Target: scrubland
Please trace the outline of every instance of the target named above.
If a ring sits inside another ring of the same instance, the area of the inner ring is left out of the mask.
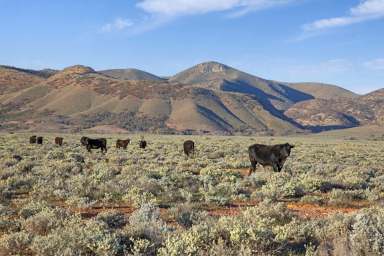
[[[89,154],[80,144],[80,135],[64,135],[64,146],[60,147],[53,144],[54,134],[45,134],[43,145],[30,145],[28,139],[31,134],[0,134],[0,255],[384,255],[384,210],[382,202],[384,195],[384,141],[322,139],[318,137],[289,137],[285,138],[261,137],[160,136],[150,135],[144,137],[148,142],[148,148],[144,150],[138,148],[139,135],[127,136],[134,140],[127,150],[117,149],[113,145],[117,138],[126,138],[120,135],[108,135],[108,153],[104,155],[96,150]],[[254,143],[275,144],[289,142],[296,145],[282,172],[277,174],[269,168],[258,167],[256,172],[248,176],[249,161],[247,147]],[[187,158],[182,151],[182,142],[187,139],[194,139],[197,148],[195,157]]]

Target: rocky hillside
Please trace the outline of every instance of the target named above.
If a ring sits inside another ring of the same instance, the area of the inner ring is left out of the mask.
[[[96,71],[92,68],[78,65],[66,68],[60,71],[52,70],[35,71],[0,66],[0,130],[22,130],[77,131],[88,129],[95,131],[141,131],[167,133],[259,134],[276,134],[299,133],[338,128],[349,127],[382,122],[382,90],[363,96],[358,96],[339,87],[319,84],[291,84],[263,79],[216,62],[207,62],[195,66],[167,79],[161,78],[143,71],[133,69]]]
[[[289,108],[284,114],[306,127],[316,128],[314,130],[328,130],[338,128],[344,128],[368,125],[380,125],[384,124],[384,88],[366,95],[349,98],[314,99],[298,103]]]

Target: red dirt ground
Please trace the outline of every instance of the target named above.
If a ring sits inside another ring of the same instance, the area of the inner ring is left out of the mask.
[[[294,203],[287,203],[287,208],[297,215],[302,218],[307,218],[312,219],[323,218],[336,213],[352,213],[357,211],[365,207],[367,207],[367,205],[363,205],[350,207],[346,207],[326,206],[321,206],[313,204],[309,204],[293,202]]]
[[[341,206],[324,205],[324,206],[313,204],[294,202],[285,202],[288,209],[301,218],[308,218],[310,219],[323,218],[336,213],[352,213],[364,208],[369,207],[369,203],[364,201],[356,201],[345,207]],[[91,218],[96,216],[101,212],[112,210],[118,211],[126,215],[130,215],[136,209],[130,205],[95,206],[84,208],[75,208],[67,206],[64,202],[57,201],[54,204],[61,207],[69,209],[73,212],[80,213],[83,218]],[[225,216],[234,216],[238,215],[247,208],[257,206],[259,201],[236,201],[228,206],[219,207],[211,206],[202,207],[202,209],[207,211],[209,215],[218,217]],[[175,222],[169,218],[167,209],[161,208],[160,213],[163,219],[170,223]]]

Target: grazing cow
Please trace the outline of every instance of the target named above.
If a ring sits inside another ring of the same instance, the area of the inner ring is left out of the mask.
[[[61,146],[62,146],[63,142],[63,138],[61,137],[56,137],[55,140],[55,144]]]
[[[116,142],[116,148],[121,148],[126,149],[128,145],[131,142],[130,139],[122,140],[118,139]]]
[[[91,153],[91,149],[96,149],[100,148],[102,153],[106,153],[107,151],[107,141],[105,138],[93,139],[86,137],[82,137],[81,140],[81,144],[85,146],[89,153],[90,151]]]
[[[36,144],[37,138],[37,136],[33,135],[35,136],[31,136],[29,140],[30,142],[30,144]]]
[[[286,160],[290,156],[291,150],[294,146],[287,143],[286,144],[282,144],[270,146],[267,145],[255,144],[249,147],[248,151],[251,164],[250,174],[256,170],[257,163],[259,163],[263,166],[271,166],[276,173],[281,171]]]
[[[37,144],[38,144],[42,145],[43,143],[43,137],[40,136],[36,138],[36,140]]]
[[[195,150],[195,143],[193,141],[189,140],[185,141],[183,145],[184,153],[188,156],[190,156],[192,153],[194,156]]]
[[[147,146],[147,142],[145,140],[141,140],[139,143],[139,147],[142,149],[145,149]]]

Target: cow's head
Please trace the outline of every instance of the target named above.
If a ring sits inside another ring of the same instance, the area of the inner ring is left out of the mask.
[[[282,145],[282,149],[281,152],[282,156],[286,158],[290,156],[291,150],[291,149],[295,147],[295,146],[288,143]]]
[[[82,137],[80,141],[83,146],[84,146],[88,145],[89,141],[89,138],[87,137]]]

